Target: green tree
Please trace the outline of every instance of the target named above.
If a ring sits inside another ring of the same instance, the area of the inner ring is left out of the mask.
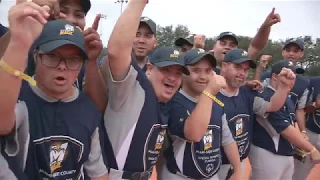
[[[206,38],[205,45],[204,49],[207,51],[212,50],[214,46],[215,42],[216,44],[216,39],[214,38]]]
[[[171,25],[163,27],[158,25],[157,28],[157,36],[158,46],[161,47],[167,46],[168,47],[174,47],[174,43],[177,38],[183,37],[187,37],[190,33],[190,32],[187,26],[183,25],[178,25],[175,27],[172,26],[174,25]]]

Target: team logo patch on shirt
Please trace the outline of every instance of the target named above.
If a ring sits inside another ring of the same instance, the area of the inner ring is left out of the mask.
[[[204,143],[204,149],[205,151],[211,148],[212,148],[213,137],[212,130],[207,130],[204,135],[203,139]]]
[[[43,179],[53,178],[72,179],[76,177],[81,177],[82,169],[77,169],[79,168],[78,163],[82,160],[83,156],[84,146],[81,142],[75,139],[68,136],[50,136],[34,140],[33,142],[35,145],[36,150],[36,154],[38,154],[46,159],[38,162],[40,167],[39,172]]]
[[[50,150],[50,167],[51,173],[55,171],[56,169],[61,168],[61,164],[63,161],[67,156],[67,150],[68,144],[67,142],[65,143],[55,143],[51,145]]]
[[[242,134],[243,132],[243,122],[242,118],[238,118],[240,119],[237,119],[236,124],[236,136],[238,136]]]
[[[162,130],[157,137],[156,145],[155,146],[155,150],[160,150],[162,147],[164,140],[166,132],[165,130]]]
[[[67,24],[66,24],[64,29],[60,30],[60,35],[73,35],[74,31],[74,26]]]

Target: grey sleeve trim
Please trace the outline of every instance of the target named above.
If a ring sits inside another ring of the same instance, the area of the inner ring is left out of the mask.
[[[108,173],[108,171],[104,163],[101,151],[101,148],[99,136],[99,130],[100,129],[96,128],[91,139],[91,146],[90,153],[88,159],[84,164],[84,168],[88,174],[89,177],[91,178],[95,178],[100,177]]]
[[[225,113],[222,117],[222,144],[221,142],[222,146],[226,146],[234,142],[234,139],[232,134],[229,128],[228,123],[226,119],[226,115]]]
[[[262,83],[264,87],[267,87],[270,83],[270,78],[266,78]]]
[[[256,97],[254,98],[253,109],[254,113],[264,118],[268,117],[267,110],[270,104],[269,102],[264,100],[264,99],[260,97]]]
[[[309,91],[308,89],[305,89],[303,94],[299,100],[298,102],[297,109],[302,109],[306,107],[306,104]]]
[[[117,111],[123,104],[127,98],[129,94],[132,90],[133,86],[136,84],[136,80],[138,73],[133,67],[134,66],[131,66],[127,75],[123,80],[119,81],[115,81],[112,76],[109,66],[108,67],[108,77],[107,77],[109,92],[108,97],[109,95],[109,104],[111,109],[115,111]]]
[[[12,132],[6,139],[5,147],[5,151],[8,155],[9,156],[16,156],[18,153],[20,149],[18,138],[19,134],[18,131],[19,129],[24,123],[28,123],[28,111],[25,102],[21,101],[20,102],[16,104],[14,112],[15,114],[15,126]],[[24,133],[20,135],[28,135]]]

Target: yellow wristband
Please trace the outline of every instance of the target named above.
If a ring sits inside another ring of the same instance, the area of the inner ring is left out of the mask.
[[[309,155],[318,150],[314,147],[313,146],[312,150],[304,154],[302,157],[308,156]]]
[[[8,65],[7,63],[2,60],[0,60],[0,67],[1,67],[10,74],[12,74],[12,75],[20,78],[28,82],[33,86],[36,86],[36,81],[31,77],[18,70],[15,70]]]
[[[212,95],[212,94],[205,90],[202,92],[202,93],[207,96],[218,104],[222,107],[224,107],[224,103],[223,103],[219,100],[215,97],[217,96]]]

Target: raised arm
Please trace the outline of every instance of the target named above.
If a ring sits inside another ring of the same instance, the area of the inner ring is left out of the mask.
[[[41,7],[31,2],[24,2],[12,7],[9,11],[9,23],[11,30],[11,36],[9,44],[7,48],[1,61],[1,63],[6,65],[15,70],[22,72],[24,71],[26,64],[26,58],[28,54],[29,49],[34,41],[40,34],[42,30],[43,26],[47,21],[46,18],[50,15],[46,12],[49,11],[49,6]],[[0,68],[0,88],[0,134],[6,134],[10,132],[14,126],[14,109],[17,102],[18,96],[20,91],[21,83],[21,78],[16,76],[16,75],[5,70],[3,64]],[[19,53],[16,51],[19,50]]]
[[[98,33],[97,32],[98,27],[101,16],[99,13],[96,17],[92,26],[84,31],[85,39],[85,45],[88,55],[89,58],[87,64],[86,62],[85,77],[85,82],[84,93],[88,96],[95,102],[98,107],[100,112],[104,112],[107,105],[107,87],[103,80],[98,67],[98,63],[97,60],[103,47],[102,42]]]
[[[249,47],[248,52],[250,58],[254,60],[258,57],[259,54],[267,44],[268,42],[271,29],[271,26],[281,21],[279,14],[275,13],[275,8],[273,8],[270,14],[269,14],[264,22],[259,29],[257,33],[254,37]]]
[[[146,5],[147,1],[145,0],[130,0],[127,7],[123,13],[122,13],[114,27],[109,40],[107,49],[107,53],[109,61],[110,70],[114,80],[116,81],[120,81],[124,79],[128,73],[130,68],[131,60],[131,54],[133,43],[139,24],[142,13]]]
[[[296,76],[292,70],[285,68],[283,68],[281,72],[278,74],[280,82],[280,84],[274,95],[271,97],[269,107],[268,105],[267,112],[275,112],[279,110],[284,104],[295,82]]]

